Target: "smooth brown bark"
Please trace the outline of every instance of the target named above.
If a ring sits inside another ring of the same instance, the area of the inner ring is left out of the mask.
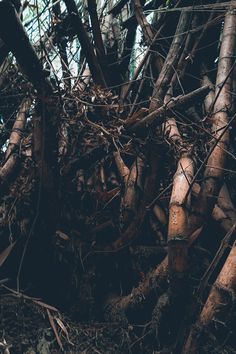
[[[7,160],[12,153],[19,149],[22,138],[22,134],[23,134],[26,122],[26,115],[32,103],[32,99],[31,98],[27,98],[25,99],[24,99],[21,105],[17,114],[16,120],[13,126],[11,134],[9,140],[9,142],[7,150],[5,154],[5,160]]]
[[[212,133],[218,142],[211,153],[208,159],[204,175],[204,179],[199,196],[196,209],[198,214],[207,215],[211,212],[213,208],[222,184],[223,173],[226,161],[226,152],[229,142],[229,130],[226,129],[229,121],[229,113],[231,106],[232,76],[231,72],[236,44],[236,17],[235,13],[230,11],[225,16],[224,28],[222,36],[221,47],[218,66],[215,97],[211,110],[214,109],[214,113],[212,119]]]
[[[129,175],[126,182],[124,195],[122,199],[122,204],[121,209],[122,207],[121,215],[122,213],[122,222],[126,228],[129,223],[136,216],[139,205],[140,195],[141,197],[141,192],[143,188],[142,182],[145,166],[145,162],[142,158],[138,157],[137,158],[131,167]]]
[[[201,345],[202,335],[209,327],[213,322],[217,323],[218,317],[221,322],[225,319],[227,319],[227,313],[229,310],[233,300],[236,293],[236,264],[235,260],[236,256],[236,244],[234,244],[226,261],[212,288],[207,300],[197,321],[190,333],[183,350],[182,354],[193,353],[199,353],[201,350]],[[233,224],[231,232],[235,233],[236,224]]]

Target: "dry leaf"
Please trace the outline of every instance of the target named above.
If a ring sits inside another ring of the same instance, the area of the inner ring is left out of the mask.
[[[75,345],[70,341],[68,332],[65,326],[61,320],[60,318],[56,317],[55,318],[55,319],[62,330],[65,334],[68,342],[69,343],[72,345]]]
[[[61,350],[64,351],[62,343],[57,330],[56,327],[53,316],[51,314],[49,310],[47,308],[47,312],[49,320],[49,321],[53,330],[58,344]]]

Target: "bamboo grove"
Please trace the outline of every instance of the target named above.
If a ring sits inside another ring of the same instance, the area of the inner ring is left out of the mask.
[[[19,294],[38,297],[69,314],[74,321],[85,322],[111,323],[125,329],[129,340],[128,346],[114,349],[118,353],[235,353],[236,343],[234,338],[236,281],[236,191],[235,187],[236,155],[236,108],[235,101],[236,79],[236,1],[201,2],[150,0],[82,1],[78,3],[73,0],[49,1],[41,11],[38,3],[2,0],[0,4],[0,163],[0,266],[3,292],[13,289]],[[25,12],[33,7],[40,37],[33,41],[25,21]],[[73,74],[69,52],[72,42],[76,43],[77,73]],[[51,55],[55,52],[59,61],[56,67]],[[46,12],[47,28],[40,22]],[[84,352],[71,348],[68,353]]]

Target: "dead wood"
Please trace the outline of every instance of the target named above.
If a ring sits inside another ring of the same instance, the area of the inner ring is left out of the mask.
[[[131,126],[132,130],[137,131],[141,131],[145,128],[149,128],[152,124],[156,124],[158,125],[162,124],[165,119],[169,115],[174,113],[171,112],[175,109],[177,109],[182,106],[191,104],[191,101],[194,99],[203,97],[209,92],[211,88],[209,86],[206,86],[199,88],[183,96],[178,96],[174,98],[170,99],[168,103],[163,105],[159,108],[155,110],[150,113],[145,117]],[[126,123],[126,125],[129,125],[129,118]]]

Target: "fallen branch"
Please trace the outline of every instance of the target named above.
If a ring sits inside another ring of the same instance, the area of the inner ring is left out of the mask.
[[[204,97],[212,88],[208,86],[204,86],[197,89],[183,96],[181,95],[171,99],[168,103],[163,105],[159,108],[153,111],[145,117],[131,126],[131,130],[138,132],[142,131],[148,128],[153,124],[159,125],[163,123],[168,115],[173,114],[173,110],[179,109],[186,105],[190,105],[193,100],[200,99]],[[129,124],[129,117],[125,123],[127,127]]]

